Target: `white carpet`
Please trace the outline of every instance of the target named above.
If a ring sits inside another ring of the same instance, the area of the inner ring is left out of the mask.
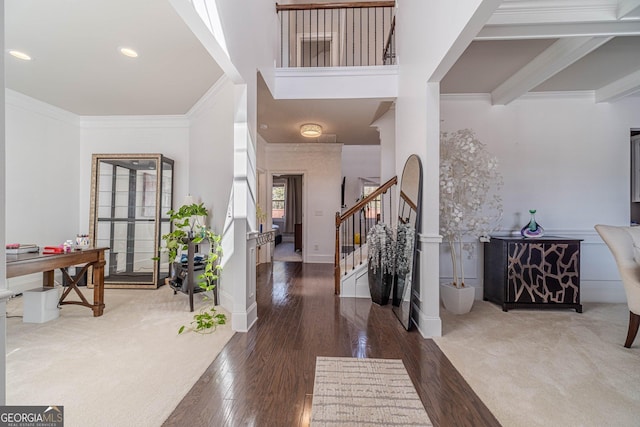
[[[105,289],[105,315],[94,318],[90,310],[80,306],[63,305],[59,318],[42,324],[23,323],[21,318],[7,318],[7,405],[64,405],[65,427],[132,426],[160,426],[213,360],[233,334],[230,324],[219,327],[215,333],[206,335],[190,333],[177,335],[178,328],[192,319],[186,295],[179,293],[174,296],[170,287],[165,286],[157,290],[137,290]],[[16,298],[8,302],[8,316],[22,315],[22,298]],[[196,308],[203,304],[199,293],[195,298]]]
[[[432,426],[431,422],[404,366],[402,360],[390,359],[367,359],[332,357],[317,357],[316,362],[311,421],[311,427],[339,426],[343,427],[352,426],[374,425],[387,426],[393,425],[404,426]]]
[[[503,426],[636,426],[640,426],[640,337],[631,349],[623,348],[628,322],[627,304],[584,304],[584,313],[580,314],[572,310],[511,310],[505,314],[498,305],[476,300],[472,312],[466,315],[456,316],[442,310],[443,336],[434,340]]]

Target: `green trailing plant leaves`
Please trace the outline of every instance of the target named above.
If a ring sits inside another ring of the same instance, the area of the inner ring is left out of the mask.
[[[219,278],[217,273],[222,270],[219,260],[223,253],[221,243],[222,237],[214,232],[204,224],[200,224],[199,219],[206,217],[208,213],[203,203],[182,206],[177,210],[170,210],[168,214],[174,226],[174,230],[162,236],[164,243],[160,250],[167,253],[170,265],[174,262],[180,252],[187,250],[189,238],[195,244],[200,244],[206,240],[209,244],[209,251],[205,260],[205,270],[198,277],[202,282],[198,285],[206,292],[212,292],[215,288],[215,282]],[[188,327],[184,325],[179,328],[178,334],[182,334],[187,328],[197,333],[209,333],[214,331],[217,326],[226,323],[226,315],[217,312],[214,305],[214,301],[205,294],[205,301],[212,301],[210,305],[205,306],[193,316],[193,320]]]

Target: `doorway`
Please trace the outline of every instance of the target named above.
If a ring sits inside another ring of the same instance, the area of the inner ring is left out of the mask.
[[[276,233],[273,261],[303,262],[303,175],[299,174],[272,174],[271,211],[272,225]]]
[[[301,67],[333,67],[338,66],[338,51],[335,47],[335,42],[338,38],[337,33],[327,32],[325,33],[297,34],[297,49],[296,66]]]

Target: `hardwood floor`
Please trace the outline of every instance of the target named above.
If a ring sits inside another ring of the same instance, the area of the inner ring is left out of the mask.
[[[333,266],[328,264],[277,263],[259,265],[257,293],[259,322],[247,333],[237,333],[230,341],[166,421],[164,426],[307,426],[310,418],[316,356],[386,358],[402,359],[407,370],[434,426],[499,426],[498,422],[432,340],[422,338],[418,331],[405,332],[389,306],[377,306],[367,299],[339,298],[333,294]]]

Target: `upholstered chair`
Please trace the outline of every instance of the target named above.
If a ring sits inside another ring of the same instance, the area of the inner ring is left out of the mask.
[[[627,349],[631,346],[637,334],[640,323],[640,227],[600,225],[596,225],[595,228],[614,256],[624,287],[630,312],[630,316],[627,339],[624,345]]]

